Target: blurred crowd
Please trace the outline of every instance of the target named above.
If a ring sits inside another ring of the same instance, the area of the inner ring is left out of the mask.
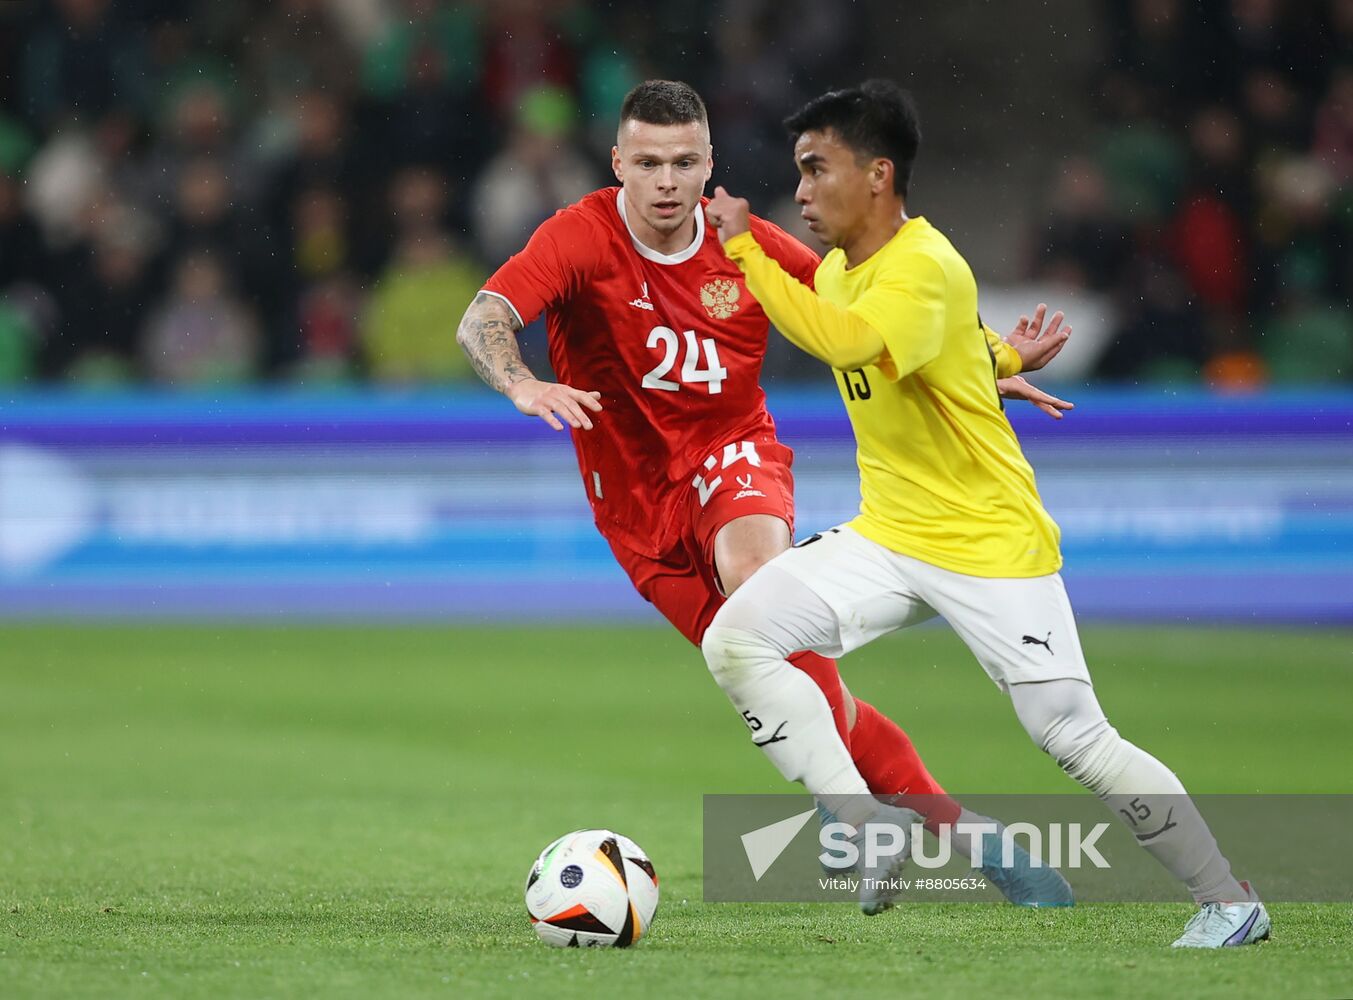
[[[553,211],[608,181],[616,114],[626,90],[649,75],[682,76],[711,94],[716,143],[728,136],[720,175],[763,184],[767,149],[784,160],[779,115],[826,84],[818,73],[840,63],[857,24],[803,0],[694,0],[678,10],[616,0],[235,0],[14,0],[0,5],[0,384],[53,379],[94,386],[144,381],[176,385],[230,385],[263,378],[312,384],[437,382],[473,377],[453,338],[457,320],[483,280]]]
[[[859,41],[872,23],[863,5],[800,0],[692,0],[679,6],[595,0],[13,0],[0,4],[0,383],[229,385],[267,379],[309,384],[441,382],[473,377],[452,333],[480,282],[554,210],[611,179],[608,158],[621,97],[635,82],[654,75],[688,79],[708,98],[720,180],[764,205],[787,194],[791,177],[779,118],[811,95],[860,75]],[[1099,374],[1116,378],[1204,378],[1225,386],[1350,377],[1353,339],[1348,303],[1353,274],[1353,0],[1105,0],[1108,61],[1093,90],[1098,131],[1060,169],[1033,241],[1031,275],[1109,295],[1121,325],[1100,361]]]
[[[1203,379],[1220,388],[1242,390],[1270,383],[1353,380],[1353,45],[1353,0],[1118,0],[1110,6],[1112,47],[1094,92],[1098,132],[1063,164],[1047,200],[1034,252],[1034,275],[1105,293],[1116,304],[1117,336],[1099,360],[1098,374],[1115,379]]]

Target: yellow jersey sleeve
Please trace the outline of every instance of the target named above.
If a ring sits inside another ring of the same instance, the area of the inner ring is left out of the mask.
[[[748,287],[774,325],[791,343],[834,368],[848,370],[874,364],[883,352],[885,344],[877,329],[852,310],[843,309],[822,299],[812,290],[791,276],[761,248],[753,234],[749,231],[734,236],[724,243],[725,253],[743,270]]]
[[[1022,360],[1016,350],[1004,341],[996,331],[984,323],[983,328],[990,350],[996,362],[996,372],[997,378],[1008,378],[1018,374],[1022,371]]]
[[[782,269],[778,262],[767,255],[749,230],[730,239],[723,248],[744,272],[750,289],[779,331],[796,346],[834,368],[847,371],[874,364],[893,382],[917,370],[938,356],[944,335],[945,277],[937,262],[923,255],[908,255],[897,279],[875,285],[861,299],[844,309],[824,300]],[[1019,355],[991,327],[983,325],[984,334],[995,362],[998,379],[1018,374],[1022,367]]]

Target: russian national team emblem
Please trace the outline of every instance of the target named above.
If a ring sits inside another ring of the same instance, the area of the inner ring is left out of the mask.
[[[740,309],[738,302],[741,292],[737,283],[729,279],[717,279],[703,285],[700,291],[701,301],[709,316],[716,319],[727,319]]]

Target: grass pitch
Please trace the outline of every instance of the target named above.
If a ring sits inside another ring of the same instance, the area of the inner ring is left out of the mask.
[[[700,902],[701,794],[789,790],[755,750],[693,650],[668,630],[1,626],[0,631],[0,994],[7,996],[661,996],[1026,995],[1348,996],[1353,993],[1353,906],[1275,904],[1272,942],[1221,954],[1175,953],[1167,947],[1192,910],[1188,903],[1085,906],[1053,913],[977,904],[914,905],[868,920],[848,905],[705,905]],[[1118,728],[1166,760],[1194,792],[1353,792],[1346,713],[1353,702],[1353,638],[1350,634],[1127,628],[1086,630],[1085,641],[1101,700]],[[930,628],[876,644],[845,662],[850,686],[904,722],[939,778],[955,792],[1067,791],[1071,782],[1030,745],[1002,697],[949,632]],[[520,895],[529,861],[553,836],[583,826],[612,826],[635,838],[656,862],[664,895],[651,936],[629,951],[551,950],[534,939]]]

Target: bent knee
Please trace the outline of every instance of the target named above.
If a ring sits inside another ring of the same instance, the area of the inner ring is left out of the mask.
[[[1053,740],[1045,749],[1069,776],[1093,790],[1097,790],[1109,782],[1122,769],[1124,749],[1127,745],[1115,728],[1106,723],[1074,740]]]
[[[784,551],[785,545],[767,544],[759,547],[752,546],[730,553],[724,553],[716,559],[716,567],[725,595],[730,596],[736,591],[764,566]]]
[[[701,649],[710,672],[721,685],[745,675],[760,665],[775,658],[775,652],[768,644],[746,629],[723,625],[716,622],[707,629],[701,643]]]
[[[1038,743],[1041,749],[1060,764],[1084,754],[1097,744],[1111,728],[1106,723],[1103,728],[1097,727],[1091,730],[1076,729],[1066,726],[1051,728]]]
[[[736,518],[724,526],[715,537],[713,555],[715,568],[724,593],[730,596],[764,565],[789,547],[792,540],[788,524],[779,517],[768,514],[752,514]]]
[[[718,564],[719,583],[725,595],[731,596],[769,559],[763,559],[756,555],[745,555],[739,558],[727,559]]]
[[[1011,693],[1019,720],[1032,741],[1042,750],[1061,764],[1080,756],[1106,736],[1112,729],[1088,686],[1079,681],[1032,682],[1012,686]]]

